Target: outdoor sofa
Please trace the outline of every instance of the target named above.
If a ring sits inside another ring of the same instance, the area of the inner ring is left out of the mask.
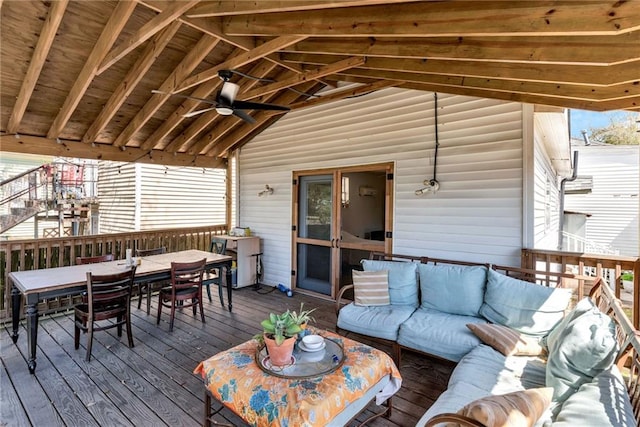
[[[387,272],[388,305],[357,305],[354,301],[344,306],[341,301],[345,292],[355,285],[343,287],[337,301],[338,331],[350,331],[391,342],[396,363],[401,363],[401,350],[406,349],[457,362],[446,390],[419,420],[418,426],[433,426],[448,422],[474,426],[491,425],[490,420],[474,421],[468,416],[484,417],[488,413],[508,413],[504,406],[520,405],[522,413],[537,420],[537,425],[571,426],[575,425],[636,426],[640,409],[640,389],[636,390],[640,365],[637,351],[640,347],[636,333],[604,280],[596,279],[590,297],[580,301],[570,310],[571,291],[558,287],[547,287],[521,280],[548,277],[548,273],[479,264],[396,255],[375,254],[371,259],[362,262],[365,272]],[[354,274],[356,285],[369,285],[367,275]],[[632,377],[623,380],[621,370]]]

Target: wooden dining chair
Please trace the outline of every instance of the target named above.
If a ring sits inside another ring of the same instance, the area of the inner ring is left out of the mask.
[[[97,256],[79,257],[81,256],[76,257],[76,265],[85,264],[91,264],[96,263],[113,261],[115,259],[114,258],[113,254],[106,254],[104,255]]]
[[[218,292],[221,305],[224,307],[223,292],[222,285],[223,287],[223,279],[222,268],[218,267],[204,272],[203,283],[206,289],[209,302],[212,302],[211,292],[210,285],[215,283],[218,287]],[[226,250],[227,240],[225,239],[213,238],[210,245],[210,252],[218,254],[225,254]]]
[[[194,317],[197,313],[197,308],[200,307],[201,319],[205,324],[205,318],[203,309],[202,296],[203,275],[206,262],[206,257],[199,261],[182,263],[174,262],[171,263],[171,286],[161,289],[159,293],[159,297],[157,317],[157,324],[160,323],[161,314],[163,306],[170,308],[170,323],[169,330],[173,331],[176,308],[185,308],[192,307]]]
[[[122,337],[122,325],[126,326],[129,348],[134,346],[132,333],[130,313],[130,301],[136,266],[126,271],[110,275],[94,275],[90,272],[87,273],[87,302],[78,304],[74,308],[74,341],[75,349],[79,349],[80,331],[88,333],[86,361],[90,361],[94,331],[100,331],[117,327],[117,336]],[[116,318],[115,322],[107,321]],[[96,322],[101,322],[99,326]]]
[[[139,282],[138,285],[138,309],[140,309],[143,295],[146,295],[147,306],[146,311],[147,315],[151,314],[150,313],[152,291],[158,290],[165,286],[167,286],[169,282],[165,280],[157,282]],[[166,253],[166,247],[162,246],[157,248],[143,250],[141,249],[136,249],[136,257],[142,257],[162,254]]]

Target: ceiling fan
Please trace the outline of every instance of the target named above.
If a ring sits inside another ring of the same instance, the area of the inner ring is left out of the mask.
[[[209,111],[216,110],[218,114],[226,116],[230,115],[234,115],[251,124],[255,123],[255,119],[243,110],[260,110],[283,111],[289,111],[290,107],[273,104],[235,100],[239,90],[239,85],[229,81],[235,71],[229,70],[219,70],[218,75],[223,81],[222,87],[218,92],[214,100],[207,99],[178,94],[170,94],[173,96],[196,100],[213,105],[213,107],[193,111],[184,115],[183,117],[192,117]],[[165,92],[154,90],[151,92],[166,94]]]

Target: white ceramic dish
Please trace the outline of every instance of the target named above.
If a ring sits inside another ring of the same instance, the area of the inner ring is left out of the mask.
[[[304,340],[302,343],[301,341],[298,345],[300,349],[306,352],[317,352],[322,350],[326,347],[326,343],[323,341],[319,347],[315,348],[309,348],[305,345]]]
[[[307,335],[302,338],[302,342],[306,348],[310,350],[323,348],[321,347],[324,346],[324,338],[319,335],[315,335],[311,334],[313,335]]]

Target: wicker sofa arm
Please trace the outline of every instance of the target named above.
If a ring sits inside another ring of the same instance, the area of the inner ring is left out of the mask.
[[[353,283],[349,285],[343,286],[340,290],[336,299],[336,303],[335,307],[336,315],[338,315],[340,310],[341,309],[343,305],[341,301],[343,295],[347,290],[355,288],[354,287]]]
[[[432,427],[437,425],[441,423],[455,423],[458,425],[465,427],[486,427],[485,425],[475,420],[462,415],[451,413],[442,413],[444,414],[439,414],[429,419],[425,425],[425,427]]]

